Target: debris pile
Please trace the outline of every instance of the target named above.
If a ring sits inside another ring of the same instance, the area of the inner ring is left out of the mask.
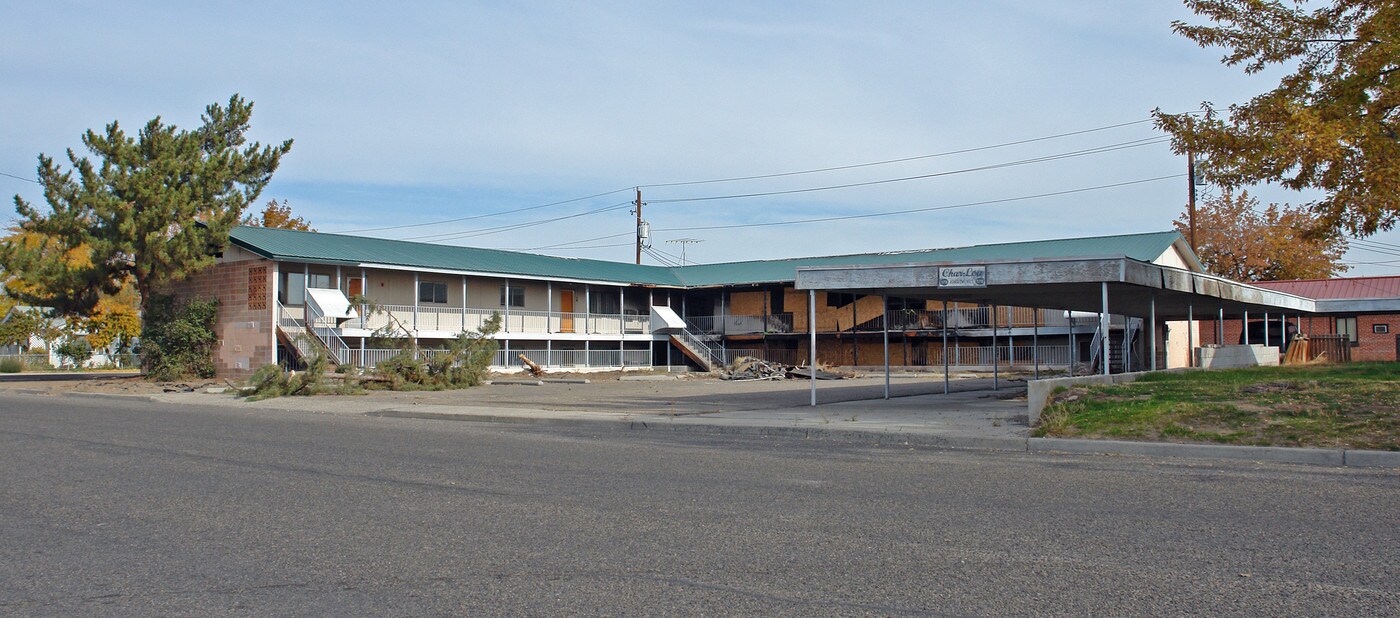
[[[734,362],[719,372],[721,378],[727,380],[779,380],[791,378],[810,379],[813,374],[807,367],[784,364],[747,356],[736,358]],[[818,365],[816,372],[816,379],[823,380],[843,379],[853,377],[851,373],[837,371],[832,368]]]

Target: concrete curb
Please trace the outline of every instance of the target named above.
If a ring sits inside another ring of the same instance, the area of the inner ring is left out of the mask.
[[[1349,467],[1359,467],[1400,468],[1400,451],[1351,450],[1344,451],[1345,465]]]
[[[1034,453],[1048,453],[1052,452],[1143,455],[1147,456],[1207,459],[1225,459],[1312,465],[1341,466],[1346,464],[1343,450],[1300,448],[1186,444],[1052,438],[1027,438],[1027,451]]]
[[[545,425],[596,428],[604,426],[625,430],[641,430],[767,437],[786,437],[812,440],[871,441],[880,444],[897,444],[945,448],[1025,452],[1025,438],[1002,438],[924,434],[895,431],[880,431],[857,429],[832,429],[816,427],[715,424],[711,423],[677,422],[656,418],[640,419],[624,416],[614,419],[565,418],[542,416],[501,415],[478,413],[451,413],[399,408],[390,408],[366,412],[367,416],[390,418],[407,418],[530,425]]]

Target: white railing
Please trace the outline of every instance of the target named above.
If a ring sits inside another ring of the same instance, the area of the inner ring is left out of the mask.
[[[382,305],[382,311],[351,322],[352,326],[374,330],[389,326],[395,320],[409,331],[428,331],[449,332],[478,331],[492,314],[500,314],[502,321],[502,332],[527,334],[568,333],[612,335],[625,334],[643,334],[649,331],[650,315],[591,314],[580,312],[557,312],[513,309],[507,313],[503,310],[472,308],[453,308],[433,306],[420,306],[416,309],[411,305]]]
[[[652,354],[650,350],[548,350],[531,349],[527,350],[512,350],[508,353],[504,350],[498,350],[491,364],[496,367],[516,368],[525,366],[519,357],[523,355],[539,366],[551,368],[607,368],[652,366]]]
[[[997,345],[995,350],[990,346],[948,348],[948,362],[951,367],[991,367],[994,361],[1002,367],[1032,367],[1038,364],[1042,366],[1068,366],[1070,357],[1070,347],[1066,345],[1052,345],[1035,347],[1030,345]],[[929,366],[939,366],[943,364],[942,348],[929,348],[924,363]]]

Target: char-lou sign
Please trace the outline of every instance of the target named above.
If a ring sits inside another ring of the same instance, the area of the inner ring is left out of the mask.
[[[986,287],[986,266],[954,266],[952,267],[940,267],[938,274],[938,286],[942,288],[979,288]]]

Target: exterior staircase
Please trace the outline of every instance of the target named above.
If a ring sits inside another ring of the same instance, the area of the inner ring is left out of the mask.
[[[669,335],[670,342],[688,358],[706,371],[714,371],[726,366],[723,350],[714,344],[713,340],[709,341],[688,326],[685,330]]]

